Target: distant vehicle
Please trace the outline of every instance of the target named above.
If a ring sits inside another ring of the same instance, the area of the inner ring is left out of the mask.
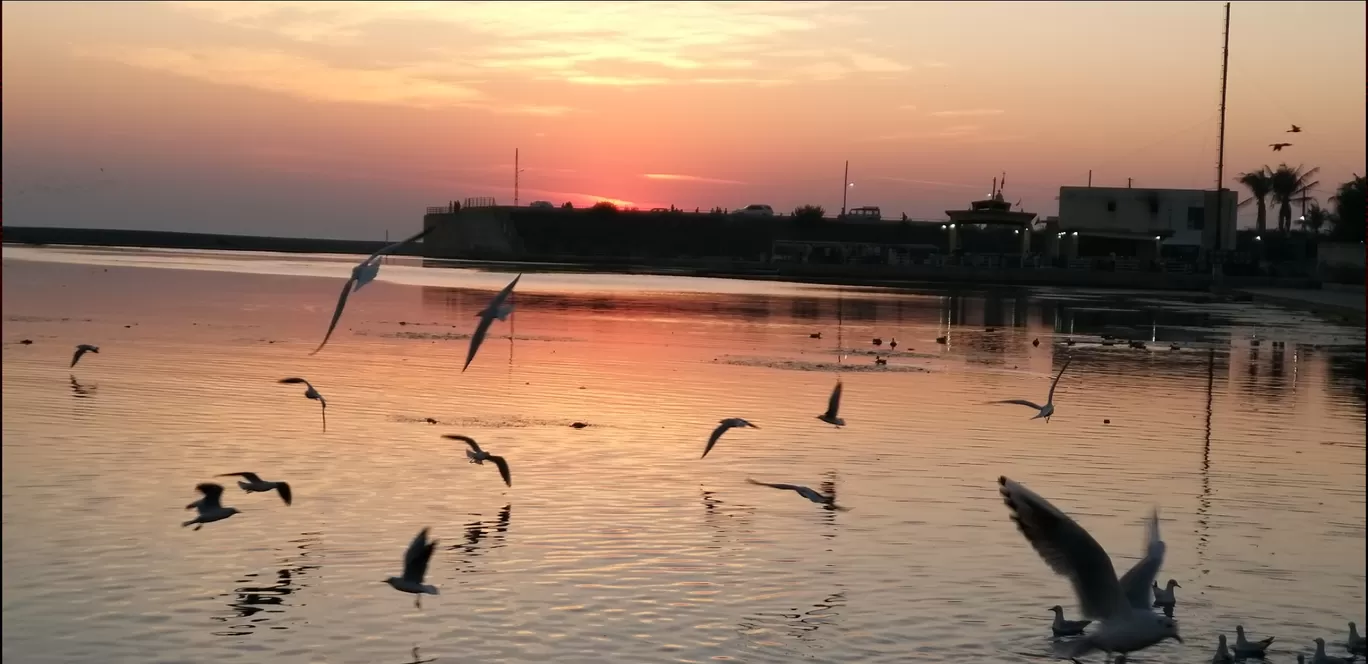
[[[771,205],[757,204],[751,204],[732,213],[739,216],[760,217],[773,217],[774,213]]]
[[[529,206],[530,208],[545,209],[549,209],[557,207],[550,202],[540,200],[532,202]]]
[[[865,206],[856,208],[849,210],[845,216],[845,219],[863,221],[879,221],[882,219],[881,214],[881,209],[876,206]]]
[[[667,213],[673,211],[669,208],[659,207],[655,207],[650,210],[650,212],[655,213]]]

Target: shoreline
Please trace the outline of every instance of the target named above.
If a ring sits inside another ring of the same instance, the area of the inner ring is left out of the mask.
[[[862,287],[909,287],[932,284],[978,287],[1050,287],[1161,291],[1212,292],[1213,281],[1210,275],[1124,271],[1114,272],[1052,268],[992,268],[875,264],[828,264],[692,259],[654,260],[649,264],[628,258],[553,256],[540,259],[506,260],[429,258],[422,255],[423,246],[415,245],[394,255],[422,258],[424,267],[506,268],[553,272],[594,272],[778,281]],[[178,249],[309,254],[339,254],[368,255],[386,245],[385,241],[339,240],[131,230],[30,227],[4,227],[0,229],[0,242],[14,245],[107,248]],[[1220,290],[1260,288],[1295,289],[1319,288],[1319,284],[1309,279],[1248,278],[1223,277]]]

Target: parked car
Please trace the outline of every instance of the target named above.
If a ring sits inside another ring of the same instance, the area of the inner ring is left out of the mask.
[[[733,212],[733,215],[755,217],[773,217],[774,213],[771,205],[759,204],[752,204]]]

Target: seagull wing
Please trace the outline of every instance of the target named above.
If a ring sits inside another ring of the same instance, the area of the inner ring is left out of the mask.
[[[796,485],[777,483],[769,483],[757,481],[747,477],[747,481],[752,484],[769,487],[782,490],[791,490],[801,493],[801,490],[806,487],[803,487]]]
[[[79,360],[88,350],[83,346],[78,346],[74,353],[71,363],[69,367],[74,367]]]
[[[1119,581],[1128,602],[1133,607],[1143,609],[1151,608],[1153,599],[1151,589],[1163,562],[1167,545],[1160,539],[1157,510],[1154,510],[1147,522],[1147,534],[1146,553]]]
[[[243,477],[248,481],[254,483],[260,482],[261,478],[257,474],[250,472],[237,472],[233,473],[227,473],[218,475],[218,477],[237,476]]]
[[[497,467],[503,480],[508,487],[511,487],[511,476],[509,467],[505,459],[500,456],[491,455],[489,458]]]
[[[287,506],[292,504],[292,491],[288,483],[282,481],[275,483],[275,487],[278,493]]]
[[[1069,356],[1061,370],[1052,383],[1051,387],[1048,394],[1047,403],[1052,403],[1054,393],[1058,383],[1064,372],[1068,367],[1071,362],[1071,356]]]
[[[991,404],[1011,404],[1027,406],[1040,411],[1043,407],[1028,400],[1020,399],[1014,399],[1012,400],[1007,400],[988,402]]]
[[[369,256],[364,262],[368,263],[383,255],[389,254],[401,248],[422,238],[431,232],[436,226],[426,227],[423,231],[405,239],[385,246]]]
[[[494,315],[491,312],[487,311],[480,314],[480,321],[472,335],[465,364],[462,370],[464,372],[473,360],[488,331],[494,319]]]
[[[315,354],[321,350],[327,342],[339,321],[351,291],[356,280],[355,276],[351,276],[345,283],[338,300],[334,313],[327,331],[324,338],[320,344],[310,355]]]
[[[723,421],[711,434],[704,451],[700,459],[705,457],[724,433],[729,429],[736,425],[729,421]]]
[[[444,434],[442,438],[465,442],[474,452],[478,454],[482,451],[477,442],[472,438],[463,435],[455,434]]]
[[[287,378],[281,379],[277,383],[284,384],[305,384],[308,389],[313,389],[313,386],[305,379],[297,377],[291,377]]]
[[[224,490],[223,486],[215,483],[201,483],[196,486],[196,490],[203,494],[204,497],[199,501],[198,507],[201,512],[221,507],[221,497]]]
[[[413,540],[405,553],[403,579],[412,583],[421,584],[425,575],[433,551],[437,545],[437,541],[427,542],[428,529],[424,528]]]
[[[1039,495],[1005,477],[999,477],[999,490],[1019,529],[1043,560],[1058,574],[1069,578],[1076,594],[1084,617],[1105,620],[1130,610],[1108,554],[1085,530]]]
[[[837,417],[840,405],[843,388],[842,382],[839,379],[831,394],[826,415],[831,418]]]
[[[496,312],[508,298],[511,294],[522,275],[520,272],[516,277],[497,294],[492,300],[487,310],[492,313]]]

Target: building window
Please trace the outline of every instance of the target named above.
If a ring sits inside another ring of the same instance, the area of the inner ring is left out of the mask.
[[[1106,208],[1108,212],[1115,212],[1117,206],[1115,201],[1107,201]]]
[[[1203,230],[1205,219],[1205,207],[1194,206],[1187,209],[1187,228],[1190,230]]]

